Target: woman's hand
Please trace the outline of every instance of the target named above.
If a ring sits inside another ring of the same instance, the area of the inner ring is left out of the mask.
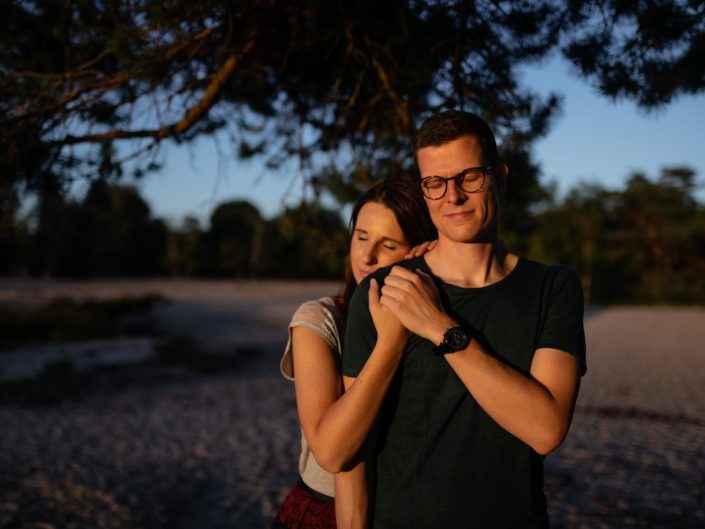
[[[377,280],[373,278],[370,282],[369,295],[369,309],[378,335],[377,344],[387,346],[393,350],[401,352],[408,340],[410,333],[388,307],[383,306],[380,302],[380,289]]]
[[[424,242],[412,248],[404,257],[406,259],[417,257],[419,257],[429,252],[435,248],[439,240],[433,240]]]
[[[405,328],[415,334],[438,344],[447,329],[457,324],[444,312],[438,291],[430,275],[421,270],[411,271],[400,266],[394,266],[386,277],[384,286],[381,290],[380,304],[389,309]]]

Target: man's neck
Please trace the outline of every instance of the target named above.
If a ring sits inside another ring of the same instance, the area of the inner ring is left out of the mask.
[[[463,288],[478,288],[490,285],[499,281],[508,275],[514,268],[518,261],[518,256],[507,252],[498,242],[468,243],[460,243],[441,238],[435,249],[425,255],[425,259],[433,274],[445,282]]]

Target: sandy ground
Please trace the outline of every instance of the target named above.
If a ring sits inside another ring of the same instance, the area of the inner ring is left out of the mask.
[[[239,345],[255,345],[260,353],[233,370],[206,376],[171,366],[132,363],[110,368],[100,366],[100,345],[92,344],[92,359],[53,403],[27,402],[21,396],[38,382],[29,376],[0,383],[0,528],[266,528],[288,488],[294,481],[298,441],[293,386],[278,375],[278,358],[285,341],[288,318],[300,302],[336,291],[333,283],[117,281],[85,282],[0,281],[0,305],[30,307],[58,294],[87,299],[159,293],[172,301],[155,309],[153,316],[165,333],[194,335],[209,350],[235,354]],[[607,528],[616,527],[705,528],[705,308],[634,308],[589,309],[585,319],[588,344],[588,373],[584,379],[572,428],[565,443],[546,459],[546,488],[553,528]],[[24,351],[0,353],[0,368],[9,373],[11,360]],[[34,347],[34,361],[43,356]]]

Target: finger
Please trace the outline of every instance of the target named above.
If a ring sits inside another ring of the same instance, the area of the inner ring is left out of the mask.
[[[386,297],[392,298],[398,301],[404,301],[404,299],[408,299],[409,293],[405,289],[390,285],[385,284],[382,288],[380,292],[380,302]]]
[[[404,278],[413,281],[416,275],[415,273],[401,266],[394,265],[391,270],[387,277],[398,278]]]
[[[433,240],[431,241],[426,241],[420,244],[413,248],[411,252],[414,257],[419,257],[429,252],[435,248],[439,240]]]
[[[383,295],[380,299],[380,305],[389,309],[393,315],[398,316],[398,310],[401,306],[401,304],[398,300],[391,296],[387,295]]]
[[[387,277],[385,281],[384,285],[380,291],[382,295],[397,292],[398,294],[393,297],[400,299],[400,295],[404,294],[411,295],[419,291],[424,286],[422,279],[414,274],[413,277],[409,278],[395,277]]]
[[[410,258],[417,257],[423,254],[427,251],[425,249],[428,243],[429,242],[424,242],[411,248],[404,257],[406,258]]]
[[[425,284],[431,287],[435,290],[436,286],[434,281],[431,275],[422,270],[417,268],[416,270],[415,270],[418,275]]]
[[[421,270],[417,269],[417,273],[419,274],[419,277],[425,285],[428,293],[432,298],[436,300],[435,303],[440,303],[440,296],[439,292],[438,287],[435,282],[433,277],[427,273]]]
[[[425,271],[418,268],[414,271],[422,278],[422,280],[427,283],[430,282],[432,283],[433,281],[432,277],[426,272]]]
[[[370,281],[370,284],[368,292],[368,303],[369,307],[376,307],[380,302],[380,291],[378,283],[376,279],[372,278]]]
[[[424,242],[415,247],[414,252],[414,257],[418,257],[426,253],[428,246],[428,242]]]
[[[412,258],[418,255],[419,250],[422,245],[418,245],[413,247],[409,250],[405,256],[405,258]]]

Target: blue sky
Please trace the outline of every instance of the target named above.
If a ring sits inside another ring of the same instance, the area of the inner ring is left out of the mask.
[[[542,182],[556,181],[560,195],[581,182],[596,182],[610,188],[620,188],[631,173],[641,171],[652,177],[657,176],[663,166],[686,165],[695,169],[701,183],[705,183],[705,95],[681,97],[663,109],[648,114],[628,101],[613,103],[602,97],[584,81],[571,74],[566,63],[560,59],[554,59],[528,69],[522,73],[523,83],[542,94],[554,90],[564,95],[563,112],[554,122],[548,135],[535,144],[534,153],[543,170]],[[272,217],[286,204],[296,204],[302,195],[301,183],[293,166],[277,173],[267,172],[256,162],[223,161],[222,153],[228,153],[228,145],[220,144],[219,151],[212,139],[203,139],[191,147],[169,148],[165,154],[166,164],[162,172],[149,175],[137,184],[155,214],[177,224],[186,215],[194,216],[205,222],[216,204],[233,199],[247,199],[257,206],[264,216]],[[697,192],[700,199],[705,200],[705,186]]]

